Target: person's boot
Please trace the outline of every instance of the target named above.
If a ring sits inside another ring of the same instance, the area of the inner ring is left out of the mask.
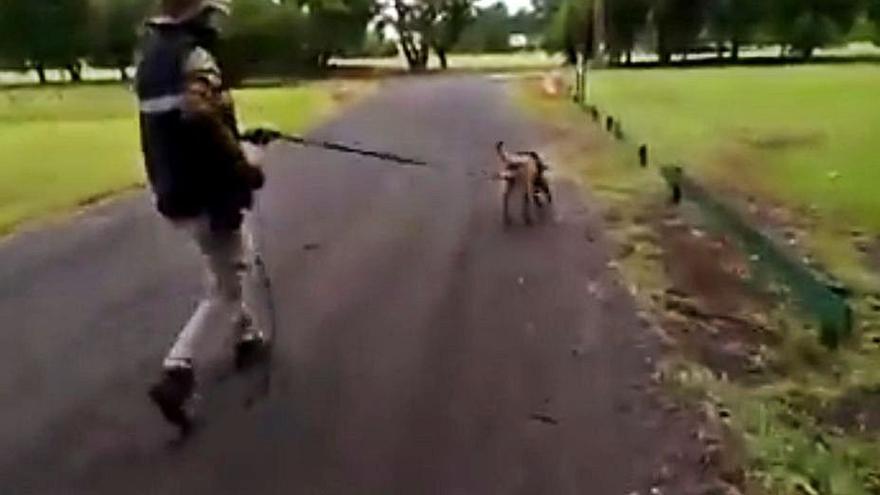
[[[178,427],[182,435],[187,435],[193,427],[192,411],[188,410],[195,393],[195,376],[193,367],[189,362],[178,366],[165,368],[160,380],[149,389],[149,396],[168,422]]]
[[[255,328],[252,318],[248,315],[243,315],[239,323],[240,337],[235,347],[235,364],[237,369],[243,370],[252,366],[261,360],[265,358],[268,345],[267,338],[259,329]]]

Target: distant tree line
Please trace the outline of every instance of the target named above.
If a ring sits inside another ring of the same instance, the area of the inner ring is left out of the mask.
[[[122,79],[129,78],[128,70],[134,62],[136,46],[144,31],[144,21],[153,11],[157,2],[153,0],[0,0],[0,70],[34,70],[42,83],[47,81],[46,70],[61,69],[67,72],[73,82],[81,80],[84,63],[99,67],[117,68]],[[374,0],[235,0],[228,40],[223,46],[224,58],[235,75],[270,73],[274,74],[323,68],[333,56],[356,52],[363,47],[367,26],[377,13]]]
[[[543,32],[544,27],[536,15],[532,11],[522,10],[511,14],[504,2],[497,2],[488,6],[476,9],[472,20],[464,30],[459,41],[455,47],[455,51],[473,53],[497,53],[536,48],[537,40]],[[525,44],[520,46],[511,45],[511,37],[515,35],[525,36]]]
[[[502,52],[511,50],[510,39],[512,34],[535,35],[543,32],[543,25],[533,12],[521,11],[511,15],[505,4],[500,1],[485,7],[476,6],[474,0],[391,0],[380,5],[379,31],[389,26],[398,34],[400,48],[412,69],[419,70],[426,68],[429,54],[433,51],[439,59],[441,68],[447,68],[447,54],[452,51],[465,52]]]
[[[538,0],[536,5],[547,26],[546,45],[548,49],[563,52],[571,63],[581,54],[589,57],[597,53],[596,40],[603,43],[604,54],[613,63],[629,63],[636,48],[656,53],[661,63],[670,63],[675,55],[685,59],[692,53],[711,50],[721,57],[737,61],[743,45],[780,45],[782,56],[809,59],[816,49],[844,41],[858,21],[871,23],[875,43],[880,42],[880,0]]]
[[[400,52],[413,70],[424,70],[432,53],[444,68],[451,51],[496,52],[511,50],[511,34],[525,34],[530,45],[538,37],[546,50],[564,53],[568,61],[575,62],[579,54],[592,56],[602,49],[602,55],[613,63],[628,63],[636,49],[656,52],[661,64],[699,52],[712,51],[724,59],[737,60],[744,45],[778,44],[784,57],[810,58],[816,49],[844,40],[856,24],[880,43],[880,0],[533,0],[533,11],[511,14],[502,2],[480,7],[472,0],[235,0],[228,36],[222,54],[228,70],[235,79],[256,75],[281,75],[325,68],[333,56],[391,55]],[[117,69],[121,79],[129,78],[139,37],[144,34],[143,21],[153,10],[156,0],[0,0],[0,70],[33,70],[44,83],[47,69],[65,70],[73,82],[81,79],[84,64]]]
[[[484,9],[475,7],[474,0],[233,0],[233,14],[221,55],[229,72],[237,79],[246,76],[273,75],[322,69],[336,56],[390,55],[402,53],[413,70],[424,69],[432,52],[438,57],[442,67],[447,67],[447,54],[455,49],[473,51],[502,51],[508,49],[510,32],[527,25],[538,31],[525,13],[511,17],[502,3]],[[33,70],[42,82],[47,82],[47,70],[62,69],[72,81],[80,81],[84,65],[116,69],[122,79],[128,79],[139,39],[145,33],[144,20],[154,13],[157,0],[0,0],[0,70]],[[392,40],[385,36],[390,30],[396,33]]]

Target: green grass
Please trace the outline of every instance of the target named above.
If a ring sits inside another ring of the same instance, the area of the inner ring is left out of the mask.
[[[741,437],[747,452],[748,484],[753,493],[821,495],[871,495],[877,492],[878,467],[877,460],[880,450],[871,437],[833,432],[816,419],[814,408],[834,400],[842,387],[833,388],[809,379],[786,380],[754,388],[746,387],[717,379],[712,372],[698,365],[682,361],[666,361],[664,377],[674,390],[715,410],[727,410],[730,416],[728,423]]]
[[[876,96],[880,81],[880,67],[864,65],[682,70],[597,71],[591,90],[591,98],[603,109],[621,118],[625,129],[637,138],[650,143],[660,161],[686,161],[696,173],[720,180],[739,182],[748,178],[748,186],[765,195],[802,206],[813,205],[827,216],[841,218],[880,231],[880,196],[876,192],[876,184],[880,183],[880,168],[877,164],[880,148],[880,101]]]
[[[8,231],[23,220],[70,208],[90,199],[128,188],[143,182],[144,178],[139,148],[136,106],[133,95],[121,86],[94,86],[14,89],[0,91],[0,147],[3,151],[3,160],[0,164],[0,233]],[[282,129],[292,131],[301,130],[329,115],[335,106],[329,85],[308,85],[290,88],[247,89],[235,93],[243,123],[271,123]]]

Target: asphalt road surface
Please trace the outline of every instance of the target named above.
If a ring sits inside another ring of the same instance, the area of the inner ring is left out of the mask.
[[[481,178],[482,171],[494,171],[493,143],[500,138],[521,149],[539,144],[536,132],[507,101],[500,84],[480,77],[398,79],[313,134],[423,158],[429,168],[403,168],[367,158],[277,144],[270,152],[269,183],[262,200],[266,252],[280,311],[271,393],[250,407],[244,405],[234,378],[216,381],[230,365],[224,339],[205,353],[204,426],[185,445],[171,445],[174,435],[145,398],[147,386],[157,377],[163,353],[193,308],[200,290],[199,261],[193,246],[155,215],[145,194],[139,192],[58,223],[15,235],[0,246],[0,494],[569,494],[618,495],[649,492],[658,468],[687,435],[687,423],[663,413],[643,389],[657,345],[636,318],[634,304],[610,269],[597,213],[573,186],[557,180],[557,207],[535,227],[502,229],[497,184]],[[601,287],[601,298],[587,290],[592,282]]]

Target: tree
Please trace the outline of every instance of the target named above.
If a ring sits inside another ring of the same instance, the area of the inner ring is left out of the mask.
[[[120,76],[123,81],[128,79],[127,68],[132,65],[134,53],[138,40],[139,26],[143,21],[152,3],[150,0],[92,0],[92,28],[90,32],[90,47],[88,59],[94,65],[116,68],[120,72]]]
[[[532,9],[535,17],[542,27],[546,29],[549,25],[557,12],[564,2],[563,0],[531,0]]]
[[[656,31],[656,48],[661,64],[669,64],[673,53],[686,53],[693,45],[704,26],[706,10],[706,0],[655,0],[653,11],[653,20]]]
[[[446,68],[446,53],[455,43],[471,18],[472,0],[391,0],[391,4],[386,4],[383,8],[383,16],[379,25],[379,30],[390,24],[397,33],[401,49],[411,70],[424,70],[427,66],[430,50],[434,49],[438,54],[442,67]]]
[[[627,65],[631,62],[631,56],[638,36],[646,24],[651,5],[649,0],[614,0],[606,3],[607,31],[608,36],[607,41],[612,60],[618,59],[621,55],[625,57]]]
[[[417,0],[393,0],[392,5],[386,9],[387,13],[379,25],[380,30],[389,25],[393,27],[398,36],[398,42],[410,69],[414,71],[424,70],[427,66],[430,46],[428,33],[429,27],[433,24],[434,10],[430,3]]]
[[[36,70],[41,82],[46,82],[45,69],[54,67],[64,68],[69,72],[73,81],[81,80],[81,59],[87,52],[88,0],[1,0],[0,5],[0,48],[3,52],[0,56],[12,64]]]
[[[397,43],[388,39],[382,32],[372,29],[366,33],[364,44],[349,54],[354,57],[395,57],[399,55]]]
[[[594,39],[594,5],[592,0],[563,0],[554,13],[549,25],[548,31],[545,38],[545,50],[556,52],[562,52],[565,56],[567,64],[577,64],[578,53],[587,58],[593,55]]]
[[[720,48],[722,42],[730,42],[731,60],[738,61],[740,48],[744,42],[749,41],[764,17],[766,0],[717,0],[713,3],[710,15],[710,30],[718,40]],[[719,56],[724,52],[719,48]]]
[[[354,51],[364,45],[367,25],[376,13],[375,3],[371,0],[304,0],[302,4],[306,13],[307,31],[305,46],[306,55],[312,65],[319,68],[325,68],[332,56]]]
[[[277,3],[264,0],[236,0],[235,7],[229,25],[227,35],[219,50],[220,59],[224,66],[224,72],[232,84],[237,83],[247,76],[288,74],[301,68],[306,64],[304,33],[308,30],[307,19],[301,8],[293,3]]]
[[[867,0],[867,13],[868,19],[874,23],[875,32],[874,30],[874,43],[880,46],[880,0]]]
[[[543,31],[542,21],[539,13],[534,10],[522,9],[510,16],[509,27],[511,32],[533,36],[541,34]]]
[[[474,52],[501,52],[509,50],[510,35],[514,28],[514,21],[509,15],[505,4],[499,2],[489,7],[478,9],[473,21],[462,34],[461,39],[455,48],[463,51]]]
[[[440,61],[441,69],[448,69],[447,53],[459,40],[464,30],[473,18],[473,7],[470,0],[443,0],[439,9],[437,18],[433,28],[432,45]],[[504,11],[506,17],[506,7]]]
[[[806,59],[811,57],[816,48],[822,47],[839,39],[851,29],[859,13],[861,4],[861,0],[774,0],[771,4],[771,24],[776,35],[785,48],[785,53],[795,53]]]

